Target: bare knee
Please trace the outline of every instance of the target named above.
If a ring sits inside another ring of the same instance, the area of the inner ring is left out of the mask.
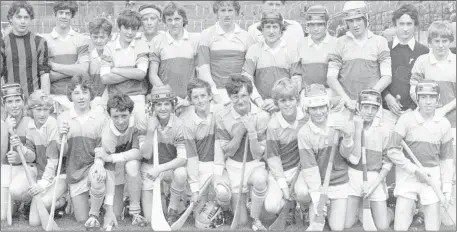
[[[304,204],[309,204],[311,201],[311,197],[309,193],[308,189],[305,184],[303,187],[297,188],[296,186],[295,190],[296,200],[301,203]]]
[[[141,162],[137,160],[132,160],[127,162],[126,162],[125,166],[125,170],[128,176],[132,177],[136,176],[140,174],[140,170]]]
[[[185,185],[187,182],[187,170],[183,167],[178,167],[180,168],[176,168],[173,172],[173,182],[176,182],[177,184],[181,184]]]
[[[264,205],[265,209],[268,213],[277,214],[281,210],[281,206],[280,201],[281,201],[278,197],[274,198],[270,198],[268,196],[265,200]]]
[[[232,195],[229,187],[223,184],[217,184],[214,188],[216,198],[216,202],[221,206],[229,206],[230,204],[231,199]]]
[[[267,184],[268,174],[265,168],[257,168],[251,173],[250,180],[250,181],[254,188],[259,190],[263,190],[267,188]]]

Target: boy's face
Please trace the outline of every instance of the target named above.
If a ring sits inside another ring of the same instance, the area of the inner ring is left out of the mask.
[[[286,97],[282,97],[277,100],[277,104],[283,116],[292,116],[296,114],[297,112],[297,98],[293,96],[290,96]]]
[[[4,104],[7,115],[9,115],[13,117],[19,116],[22,112],[24,107],[24,102],[21,96],[10,96],[5,99]]]
[[[106,44],[107,44],[110,39],[110,35],[106,32],[100,31],[97,33],[95,33],[90,35],[92,42],[94,46],[97,50],[102,50]]]
[[[154,13],[151,11],[158,11],[156,10],[151,8],[147,8],[140,11],[140,13],[142,16],[142,21],[143,31],[147,34],[152,34],[157,32],[158,31],[158,27],[160,20],[160,18]]]
[[[71,22],[72,16],[70,9],[66,9],[64,10],[58,10],[55,15],[56,21],[56,26],[60,28],[65,29],[69,27]]]
[[[414,36],[414,28],[415,30],[414,20],[407,14],[403,14],[400,18],[396,20],[396,34],[398,38],[406,41],[407,40],[408,40]]]
[[[191,98],[191,102],[194,106],[196,110],[202,112],[206,110],[210,103],[211,99],[211,95],[209,95],[207,89],[205,88],[194,88],[192,91]]]
[[[365,20],[364,22],[363,17],[359,17],[359,18],[345,20],[349,28],[349,32],[350,30],[354,36],[361,36],[365,33],[366,29]]]
[[[177,11],[175,11],[173,15],[169,16],[165,16],[165,21],[170,34],[178,34],[182,32],[184,25],[183,27],[184,22],[183,17],[179,15]]]
[[[88,109],[90,106],[90,99],[91,97],[89,89],[85,88],[83,89],[82,90],[81,85],[77,85],[75,89],[73,91],[71,95],[72,101],[74,104],[75,109],[84,110]]]
[[[371,104],[362,104],[360,107],[360,115],[366,123],[367,122],[372,122],[376,116],[377,113],[379,109],[379,106]]]
[[[50,108],[46,106],[41,105],[32,109],[32,114],[36,125],[43,125],[47,120],[50,114]]]
[[[308,112],[313,123],[316,124],[321,124],[325,122],[327,118],[328,114],[328,107],[326,106],[320,106],[316,107],[310,107],[308,108]]]
[[[154,111],[155,111],[158,118],[161,119],[165,120],[169,118],[173,112],[173,105],[171,101],[169,100],[164,100],[154,103]]]
[[[434,113],[435,109],[437,108],[438,100],[438,95],[428,94],[422,94],[418,95],[418,102],[420,110],[425,113],[430,114]]]
[[[432,39],[431,40],[430,46],[432,51],[435,56],[439,56],[441,57],[447,55],[450,45],[450,40],[447,38],[441,37],[437,37]]]
[[[229,96],[236,111],[241,112],[246,112],[249,110],[250,104],[250,95],[248,92],[246,87],[244,86],[235,94],[233,94]]]
[[[110,110],[110,117],[113,122],[113,123],[118,130],[122,132],[123,132],[128,128],[130,120],[131,113],[127,110],[123,111],[119,111],[118,109],[113,108],[111,109]]]
[[[282,34],[281,28],[279,23],[267,23],[263,25],[262,33],[264,37],[266,42],[271,43],[273,43],[279,40]]]
[[[138,30],[138,28],[134,28],[128,27],[128,28],[123,25],[122,25],[119,30],[120,40],[128,44],[130,44],[136,36],[136,34]]]
[[[28,32],[30,23],[32,19],[28,12],[23,8],[21,8],[18,13],[14,14],[10,20],[13,32],[14,32],[19,35],[23,35],[27,33]]]
[[[234,7],[231,5],[225,4],[218,9],[217,14],[217,18],[219,19],[219,23],[221,26],[226,25],[230,25],[232,24],[236,14]]]
[[[307,26],[308,31],[310,34],[312,39],[315,40],[319,40],[325,36],[326,34],[326,24],[324,23],[308,23]]]

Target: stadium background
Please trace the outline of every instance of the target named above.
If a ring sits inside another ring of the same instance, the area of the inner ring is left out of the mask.
[[[391,18],[392,12],[402,4],[411,3],[415,5],[418,9],[420,17],[420,26],[416,33],[416,37],[421,42],[426,44],[426,31],[432,21],[439,20],[448,20],[451,13],[455,12],[455,1],[366,1],[369,11],[369,16],[370,28],[375,34],[379,34],[386,28],[391,26]],[[87,26],[89,21],[94,18],[100,16],[108,17],[115,25],[115,20],[120,11],[126,8],[136,9],[143,4],[142,1],[90,1],[77,1],[79,6],[79,11],[73,21],[73,28],[78,31],[83,33],[87,33]],[[307,8],[313,5],[320,4],[327,7],[330,15],[329,31],[333,36],[338,25],[344,25],[341,19],[341,11],[345,1],[286,1],[286,14],[285,18],[295,20],[301,23],[304,30],[306,30],[304,17]],[[212,10],[211,1],[178,1],[186,10],[189,21],[188,31],[193,32],[199,32],[215,23],[216,17]],[[30,1],[34,7],[36,15],[33,24],[32,31],[39,33],[49,33],[54,26],[53,9],[53,1]],[[237,18],[237,22],[242,28],[246,29],[252,24],[260,19],[261,13],[261,1],[242,1],[241,6],[240,14]],[[12,1],[1,1],[1,26],[3,31],[8,27],[7,12]],[[162,6],[169,1],[146,1]],[[164,24],[159,25],[163,31]],[[114,33],[118,29],[114,27]]]

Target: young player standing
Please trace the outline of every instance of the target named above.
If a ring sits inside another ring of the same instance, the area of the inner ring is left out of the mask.
[[[250,96],[253,90],[252,81],[246,77],[242,76],[232,76],[226,85],[226,89],[232,104],[228,105],[216,114],[216,133],[214,167],[214,182],[216,186],[223,182],[223,173],[226,168],[232,193],[232,209],[235,209],[237,200],[241,197],[247,202],[247,198],[248,187],[252,188],[251,193],[251,197],[252,203],[250,209],[250,217],[253,219],[252,226],[253,231],[267,230],[259,219],[267,190],[267,182],[268,174],[265,168],[265,163],[260,161],[264,156],[266,142],[266,130],[269,119],[269,115],[250,102]],[[246,208],[241,207],[240,220],[240,225],[247,224],[247,215]],[[246,142],[248,147],[246,157],[245,172],[241,173]],[[244,176],[244,182],[242,186],[239,186],[243,174]]]
[[[452,162],[453,151],[452,144],[453,137],[450,123],[444,116],[437,114],[436,110],[441,94],[440,86],[433,80],[421,80],[415,86],[415,91],[418,107],[415,111],[411,111],[403,114],[399,118],[389,142],[388,158],[396,165],[396,185],[394,193],[397,198],[395,211],[394,230],[408,230],[412,221],[414,206],[415,201],[419,198],[421,203],[425,221],[425,230],[439,230],[441,224],[439,199],[431,187],[426,182],[427,177],[433,181],[440,183],[441,189],[445,197],[444,207],[448,207],[451,199],[452,180],[455,167]],[[424,167],[420,169],[403,155],[400,143],[403,139],[413,153]],[[421,61],[417,60],[416,65]]]
[[[215,1],[213,4],[213,13],[217,15],[218,21],[216,24],[202,31],[200,38],[199,46],[197,55],[198,63],[197,69],[199,78],[211,84],[214,100],[220,103],[227,103],[231,101],[224,89],[230,75],[237,75],[241,74],[243,66],[245,62],[245,56],[247,49],[255,42],[246,30],[241,29],[239,25],[234,22],[235,16],[239,15],[240,11],[240,6],[239,1]]]
[[[387,40],[383,37],[372,33],[368,28],[368,14],[366,4],[362,1],[347,1],[343,8],[343,17],[349,30],[346,34],[338,39],[334,53],[329,53],[329,60],[327,76],[327,83],[336,95],[339,95],[350,110],[355,110],[357,95],[362,89],[373,89],[382,92],[391,82],[391,60]]]
[[[167,221],[171,226],[178,218],[178,209],[179,203],[186,190],[187,182],[187,172],[185,167],[187,159],[184,134],[184,126],[183,121],[174,114],[174,108],[178,102],[173,94],[170,86],[166,85],[161,86],[154,86],[151,92],[151,99],[152,115],[148,118],[146,140],[147,142],[140,146],[140,151],[143,157],[141,169],[142,181],[142,199],[141,199],[144,216],[150,223],[151,217],[153,195],[154,181],[159,175],[163,175],[163,181],[167,182],[171,182],[170,193],[170,199],[168,209],[168,216]],[[159,156],[159,164],[154,165],[153,152],[153,148],[156,144],[153,144],[155,130],[157,130],[157,136]]]
[[[346,212],[349,185],[348,166],[347,162],[354,150],[354,141],[351,133],[352,129],[351,123],[346,122],[339,117],[329,114],[330,104],[324,85],[312,84],[306,90],[306,99],[307,112],[311,119],[301,128],[297,135],[300,158],[305,180],[308,190],[305,194],[312,199],[309,210],[310,221],[313,222],[317,210],[317,206],[320,196],[319,190],[323,182],[331,152],[335,133],[340,133],[340,137],[336,150],[327,194],[330,201],[330,208],[328,216],[328,220],[331,230],[343,230]]]

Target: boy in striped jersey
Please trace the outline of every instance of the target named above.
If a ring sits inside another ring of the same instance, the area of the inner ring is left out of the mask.
[[[142,182],[140,173],[141,159],[141,155],[139,149],[139,132],[135,125],[135,119],[132,113],[134,106],[133,102],[126,94],[117,94],[110,97],[107,103],[107,111],[110,117],[108,124],[103,130],[102,139],[102,148],[96,156],[104,161],[106,165],[115,166],[115,176],[109,176],[115,183],[114,210],[116,217],[120,217],[122,210],[123,202],[124,184],[127,182],[130,200],[129,213],[133,216],[132,225],[146,226],[146,219],[140,215],[141,208],[140,204],[141,194],[141,184]],[[126,173],[127,176],[126,181],[124,177]]]
[[[445,197],[444,207],[448,207],[451,203],[452,180],[455,167],[453,164],[453,137],[449,120],[441,115],[437,114],[436,110],[440,96],[440,86],[433,80],[422,80],[416,84],[415,91],[418,107],[415,111],[403,113],[398,120],[389,142],[388,158],[396,165],[396,185],[394,193],[397,198],[396,204],[395,215],[394,230],[407,230],[410,226],[413,216],[414,202],[419,198],[423,207],[426,230],[439,230],[441,224],[439,200],[432,187],[427,184],[426,179],[440,183],[441,189]],[[403,139],[413,153],[424,167],[420,169],[403,154],[401,142]]]
[[[52,32],[44,36],[49,45],[49,65],[51,69],[50,76],[51,87],[50,92],[56,104],[58,112],[55,113],[59,114],[65,110],[71,109],[73,105],[65,94],[72,77],[76,75],[87,75],[89,67],[88,46],[89,42],[89,38],[75,31],[71,27],[71,22],[78,10],[78,4],[74,1],[55,1],[53,7],[56,25],[53,29]]]
[[[304,178],[303,173],[299,173],[299,177],[295,183],[294,192],[290,193],[291,182],[296,172],[302,172],[298,168],[300,160],[297,138],[298,132],[308,119],[304,114],[299,104],[299,91],[297,86],[288,78],[284,78],[277,81],[272,90],[272,96],[280,111],[273,114],[268,124],[267,131],[267,140],[266,153],[267,161],[270,172],[268,179],[268,190],[265,200],[265,210],[271,213],[277,214],[285,204],[285,200],[292,200],[292,194],[296,194],[296,200],[302,203],[308,203],[310,200],[309,196],[303,195],[308,191],[306,185],[304,185]]]
[[[167,182],[171,182],[167,221],[171,226],[178,218],[178,207],[181,199],[185,193],[187,184],[187,172],[185,167],[187,160],[184,133],[184,122],[174,114],[174,108],[177,102],[176,98],[173,94],[170,85],[163,85],[161,86],[154,86],[151,92],[151,101],[152,115],[148,118],[146,140],[147,142],[140,146],[140,151],[143,157],[141,169],[142,181],[142,206],[144,215],[147,221],[151,222],[152,201],[153,197],[154,181],[159,175],[163,175],[163,181]],[[154,164],[153,149],[156,144],[153,144],[155,130],[157,130],[159,164]]]
[[[230,100],[225,90],[225,85],[230,75],[240,75],[244,64],[246,51],[255,42],[246,30],[241,29],[239,25],[234,22],[234,17],[240,13],[240,6],[239,1],[215,1],[213,4],[213,13],[217,15],[218,21],[216,24],[202,31],[200,38],[199,46],[197,56],[197,63],[198,77],[211,85],[214,100],[220,103],[228,103]]]
[[[37,183],[29,188],[28,194],[32,196],[40,194],[46,208],[49,210],[51,207],[55,186],[56,178],[60,178],[57,188],[56,199],[56,209],[58,210],[65,205],[66,201],[64,197],[60,198],[66,192],[67,188],[65,181],[66,174],[56,174],[59,157],[55,139],[57,132],[57,121],[54,117],[49,117],[53,103],[49,95],[42,90],[35,90],[30,96],[28,100],[28,108],[33,119],[28,122],[26,134],[26,142],[24,146],[19,139],[12,139],[11,144],[13,147],[20,146],[16,149],[22,149],[24,156],[33,155],[36,157],[36,163],[38,174]],[[38,212],[35,203],[32,201],[29,219],[30,226],[38,226],[41,224]]]
[[[266,130],[270,115],[250,102],[250,96],[253,90],[252,81],[246,77],[242,76],[231,76],[229,81],[226,86],[227,92],[232,102],[216,114],[216,133],[214,167],[214,182],[216,186],[223,181],[223,177],[224,169],[226,169],[230,183],[232,194],[232,209],[235,209],[237,200],[241,197],[248,203],[248,189],[251,188],[251,197],[252,203],[250,207],[250,217],[253,219],[252,226],[253,231],[262,230],[267,230],[259,218],[263,205],[267,189],[267,184],[268,174],[265,168],[265,163],[260,161],[264,157],[264,153],[266,144]],[[240,225],[246,224],[248,217],[246,209],[242,205],[240,215]],[[248,146],[246,157],[245,168],[245,172],[241,173],[243,161],[245,146]],[[244,183],[240,186],[242,175],[244,175]]]
[[[309,210],[310,220],[312,223],[317,212],[317,206],[320,196],[319,190],[324,179],[333,143],[335,133],[340,133],[340,137],[337,146],[333,163],[327,195],[330,200],[330,211],[328,215],[328,220],[331,230],[343,230],[348,196],[348,166],[347,162],[354,149],[354,142],[352,134],[352,124],[346,121],[339,115],[333,115],[329,112],[330,104],[324,85],[312,84],[305,90],[307,95],[305,99],[307,108],[307,112],[310,116],[310,120],[302,127],[298,133],[298,145],[300,156],[300,160],[308,190],[305,194],[312,199]]]

